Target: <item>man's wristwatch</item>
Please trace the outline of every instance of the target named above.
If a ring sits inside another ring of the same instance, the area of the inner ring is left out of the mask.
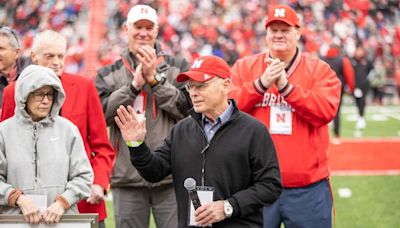
[[[153,87],[161,83],[162,84],[164,84],[165,80],[166,80],[165,73],[156,73],[155,77],[154,75],[154,80],[149,84]]]
[[[224,210],[225,216],[226,218],[230,218],[232,216],[233,212],[233,208],[231,204],[230,204],[228,200],[224,200]]]

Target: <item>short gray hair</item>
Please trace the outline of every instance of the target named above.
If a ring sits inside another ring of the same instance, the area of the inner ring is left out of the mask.
[[[9,43],[12,47],[16,49],[21,48],[21,39],[18,33],[13,29],[9,27],[5,26],[0,26],[0,36],[5,37],[8,39]]]
[[[39,52],[40,49],[48,43],[51,42],[51,43],[58,42],[65,47],[65,51],[67,47],[67,41],[65,37],[59,33],[55,31],[51,30],[46,30],[44,31],[39,33],[35,36],[33,40],[32,45],[31,51],[35,53]]]

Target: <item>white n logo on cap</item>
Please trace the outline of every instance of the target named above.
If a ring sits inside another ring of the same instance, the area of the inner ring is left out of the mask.
[[[147,14],[148,13],[148,9],[146,8],[141,8],[140,14],[141,13]]]
[[[211,78],[212,77],[206,74],[204,74],[204,80],[207,80]]]
[[[274,17],[285,17],[285,9],[283,8],[279,8],[275,9]]]
[[[204,60],[195,60],[191,67],[192,68],[196,68],[194,69],[200,68]]]

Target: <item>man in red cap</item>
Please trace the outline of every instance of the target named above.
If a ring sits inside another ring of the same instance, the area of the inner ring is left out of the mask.
[[[329,143],[328,123],[334,118],[339,104],[341,84],[333,70],[324,62],[320,59],[302,54],[297,45],[301,35],[300,30],[300,22],[294,10],[286,5],[277,5],[270,8],[266,25],[266,39],[269,51],[238,60],[232,68],[232,89],[229,97],[236,99],[238,107],[261,121],[268,128],[277,151],[282,176],[283,192],[279,199],[273,204],[264,207],[264,227],[279,228],[283,222],[286,228],[297,227],[322,227],[327,228],[331,227],[331,217],[332,199],[330,189],[327,151]]]
[[[227,98],[230,85],[230,70],[228,64],[219,57],[211,56],[203,56],[194,61],[189,71],[179,74],[176,81],[188,81],[187,88],[194,107],[190,112],[190,116],[178,122],[160,147],[151,153],[144,140],[146,136],[146,127],[145,120],[139,119],[131,105],[127,109],[121,105],[117,111],[116,123],[119,127],[123,138],[129,147],[131,162],[147,181],[156,182],[171,174],[173,176],[178,208],[178,227],[187,227],[193,225],[206,226],[212,224],[213,228],[226,227],[263,227],[262,210],[263,205],[271,204],[279,197],[281,190],[281,184],[279,167],[273,143],[265,126],[253,118],[238,110],[234,101]],[[197,183],[203,194],[208,195],[210,200],[206,202],[200,197],[201,206],[195,210],[189,199],[187,180],[191,180],[193,189]]]

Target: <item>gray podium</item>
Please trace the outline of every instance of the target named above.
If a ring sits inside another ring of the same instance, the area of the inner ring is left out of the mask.
[[[78,214],[74,215],[63,215],[59,223],[49,225],[42,223],[32,226],[25,222],[23,215],[0,215],[0,228],[29,228],[33,227],[38,228],[98,228],[98,214]]]

